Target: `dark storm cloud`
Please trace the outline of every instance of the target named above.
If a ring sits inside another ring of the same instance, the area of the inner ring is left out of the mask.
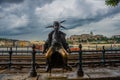
[[[5,3],[20,3],[24,1],[25,0],[0,0],[0,4]]]
[[[30,0],[0,0],[0,5],[1,3],[0,9],[1,13],[0,11],[0,20],[1,18],[0,26],[1,30],[0,35],[22,35],[26,33],[27,35],[27,33],[31,33],[36,32],[36,30],[40,27],[41,27],[39,23],[38,24],[38,19],[35,15],[34,12],[36,11],[34,11],[36,7],[41,7],[52,2],[54,0],[34,0],[36,1]],[[4,3],[20,3],[19,5],[11,4],[1,4]],[[26,26],[22,25],[24,21],[28,21],[29,22],[25,25]],[[27,19],[26,17],[23,19],[21,19],[23,15],[27,16]],[[22,24],[18,25],[14,26],[14,23],[15,24],[19,23],[18,24],[21,22],[21,23]],[[5,30],[4,31],[4,27],[8,28]],[[15,27],[11,29],[9,29],[10,28],[13,27],[13,26]]]
[[[10,30],[11,29],[3,31],[0,32],[0,36],[17,36],[23,34],[21,35],[33,33],[29,31],[25,28],[16,28],[18,29]]]
[[[69,26],[68,27],[67,29],[73,29],[73,28],[82,26],[88,24],[98,22],[103,19],[112,17],[120,13],[120,8],[119,10],[120,6],[119,4],[117,7],[108,11],[108,13],[104,14],[100,14],[103,12],[98,12],[97,15],[91,18],[89,18],[90,16],[84,19],[80,19],[79,17],[77,18],[70,18],[66,19],[65,25]]]
[[[107,18],[113,17],[120,13],[120,5],[117,5],[119,6],[113,8],[109,8],[104,5],[103,6],[104,1],[98,2],[100,4],[92,3],[90,2],[94,2],[97,0],[64,0],[66,1],[58,0],[19,0],[0,0],[0,35],[3,36],[19,36],[19,38],[24,37],[29,37],[33,36],[36,37],[40,36],[40,38],[47,36],[47,34],[53,29],[46,29],[45,27],[53,24],[53,21],[58,20],[58,21],[65,20],[67,21],[61,24],[66,27],[69,30],[74,29],[78,27],[82,27],[85,25],[91,24],[92,23],[96,23],[101,21]],[[11,4],[13,3],[20,3],[18,4]],[[4,3],[8,3],[9,4],[4,4]],[[104,24],[103,22],[102,24]],[[117,25],[116,23],[115,25]],[[86,27],[85,28],[86,30]],[[88,30],[88,27],[87,28]]]
[[[94,18],[89,19],[91,18],[87,19],[70,19],[72,20],[68,19],[70,20],[66,21],[65,25],[67,26],[67,29],[73,29],[71,28],[79,27],[83,25],[88,24],[92,22],[96,22],[100,19]]]

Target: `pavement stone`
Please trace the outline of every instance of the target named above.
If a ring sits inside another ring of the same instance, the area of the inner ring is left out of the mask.
[[[120,67],[101,67],[91,68],[85,67],[84,69],[83,67],[84,75],[83,77],[78,77],[77,74],[77,69],[73,69],[75,70],[71,72],[64,72],[64,74],[61,70],[61,72],[55,72],[53,71],[50,76],[50,73],[44,73],[46,72],[42,73],[38,72],[37,75],[39,76],[35,77],[29,77],[29,71],[26,73],[21,73],[17,71],[16,72],[18,73],[11,73],[11,71],[6,74],[6,71],[5,73],[1,73],[0,76],[0,80],[120,80]]]

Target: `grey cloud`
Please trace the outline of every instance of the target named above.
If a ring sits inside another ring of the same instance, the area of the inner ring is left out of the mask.
[[[120,13],[120,8],[119,10],[120,6],[119,4],[119,6],[115,7],[117,8],[111,9],[105,14],[100,14],[104,12],[98,12],[98,14],[97,15],[92,17],[93,18],[88,18],[90,17],[92,16],[90,16],[84,19],[80,19],[80,17],[76,18],[72,18],[68,19],[70,18],[66,19],[67,21],[66,22],[66,26],[68,26],[68,29],[72,29],[73,28],[82,26],[88,24],[100,21],[100,20],[114,16]]]
[[[2,6],[0,10],[1,11],[0,13],[5,14],[3,15],[5,16],[0,18],[1,19],[0,26],[1,30],[0,31],[1,31],[0,35],[5,35],[3,36],[8,35],[21,35],[25,33],[27,34],[28,33],[32,33],[32,31],[36,31],[39,30],[42,25],[41,26],[38,22],[38,18],[34,15],[34,11],[36,7],[41,7],[45,5],[46,4],[48,4],[52,2],[54,0],[34,0],[36,1],[30,0],[25,0],[23,3],[19,4],[19,6],[15,6],[15,9],[14,10],[4,11],[4,8],[8,8],[8,10],[11,5],[12,4],[4,4],[0,5]],[[13,22],[14,18],[15,17],[16,17],[19,18],[23,15],[26,14],[28,16],[29,22],[27,26],[20,26],[16,28],[4,30],[4,27],[9,28],[11,23],[11,19]],[[0,3],[7,3],[5,2],[10,3],[16,3],[21,1],[22,2],[22,0],[11,0],[13,1],[9,0],[0,0]],[[13,17],[8,17],[12,15],[15,16]],[[7,32],[7,33],[4,32],[8,31]]]
[[[0,36],[15,36],[27,34],[32,33],[33,32],[25,31],[24,30],[25,28],[21,30],[12,29],[14,30],[8,30],[2,31],[0,32]]]
[[[109,17],[116,16],[116,14],[120,13],[120,5],[112,9],[108,9],[107,13],[104,12],[104,8],[103,11],[101,10],[95,12],[96,13],[96,15],[92,14],[94,13],[94,11],[92,11],[92,4],[86,3],[85,1],[81,1],[85,3],[81,4],[79,3],[82,3],[77,0],[76,1],[76,3],[74,4],[78,5],[74,8],[76,12],[71,12],[72,10],[69,11],[70,10],[66,8],[65,11],[66,14],[65,15],[63,11],[63,13],[60,17],[59,19],[55,17],[54,14],[50,14],[51,15],[45,16],[45,15],[49,14],[49,12],[53,11],[54,12],[51,8],[46,9],[46,11],[44,11],[45,9],[38,15],[35,14],[35,9],[38,8],[44,8],[44,6],[48,5],[53,6],[52,3],[53,2],[57,0],[54,0],[22,0],[13,0],[13,2],[8,2],[11,0],[0,0],[0,4],[2,7],[0,9],[1,12],[0,13],[3,13],[5,17],[0,18],[0,20],[3,22],[0,22],[0,33],[1,37],[3,35],[8,37],[9,36],[15,36],[25,37],[25,35],[28,35],[29,37],[33,36],[36,37],[40,36],[40,38],[46,38],[48,33],[53,29],[46,29],[45,27],[50,25],[54,23],[51,21],[57,20],[61,21],[62,20],[66,20],[66,22],[62,23],[62,25],[69,29],[74,29],[74,28],[83,26],[87,24],[94,23],[98,22],[104,19]],[[9,16],[12,15],[17,16],[17,18],[21,18],[21,16],[26,15],[27,15],[28,23],[27,25],[20,25],[11,29],[9,29],[10,28],[11,20],[12,20],[11,17],[10,17],[7,22],[7,17]],[[19,6],[15,6],[15,9],[10,10],[6,11],[4,11],[4,8],[8,8],[9,10],[9,6],[12,4],[1,4],[3,3],[20,3]],[[82,17],[79,13],[81,12],[78,10],[82,8],[82,6],[85,11],[83,15],[85,14],[85,17]],[[77,12],[78,12],[77,17],[71,16],[71,14],[75,15],[77,14],[72,14]],[[8,29],[7,30],[3,29],[1,29],[5,27],[8,28]],[[50,19],[49,18],[49,17],[54,17]],[[60,13],[56,14],[55,15],[57,15]],[[64,5],[64,0],[63,3]],[[59,6],[62,7],[64,6]],[[22,2],[19,2],[20,1]],[[67,12],[68,10],[68,13]]]
[[[20,3],[24,1],[25,0],[0,0],[0,4],[5,3]]]

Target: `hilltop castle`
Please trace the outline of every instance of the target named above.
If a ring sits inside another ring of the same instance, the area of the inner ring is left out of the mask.
[[[68,38],[67,39],[68,42],[72,44],[78,44],[82,42],[83,43],[85,43],[95,41],[102,40],[103,38],[107,38],[103,35],[94,35],[93,32],[90,32],[90,34],[86,34],[76,35],[72,35]]]

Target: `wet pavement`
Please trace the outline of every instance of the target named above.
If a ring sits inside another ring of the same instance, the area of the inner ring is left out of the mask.
[[[62,69],[57,70],[55,69],[54,68],[51,74],[49,73],[47,73],[43,70],[42,72],[41,69],[37,69],[37,75],[39,76],[32,78],[34,77],[29,77],[29,71],[30,69],[25,71],[25,69],[22,73],[21,71],[23,70],[15,70],[15,69],[8,71],[10,70],[4,70],[0,72],[1,73],[0,76],[0,80],[120,80],[120,66],[116,67],[95,67],[97,68],[93,67],[95,68],[90,67],[92,68],[88,67],[90,68],[87,67],[83,68],[84,74],[84,76],[82,77],[78,77],[77,75],[77,71],[76,67],[75,69],[72,70],[74,71],[67,71],[63,72]]]

